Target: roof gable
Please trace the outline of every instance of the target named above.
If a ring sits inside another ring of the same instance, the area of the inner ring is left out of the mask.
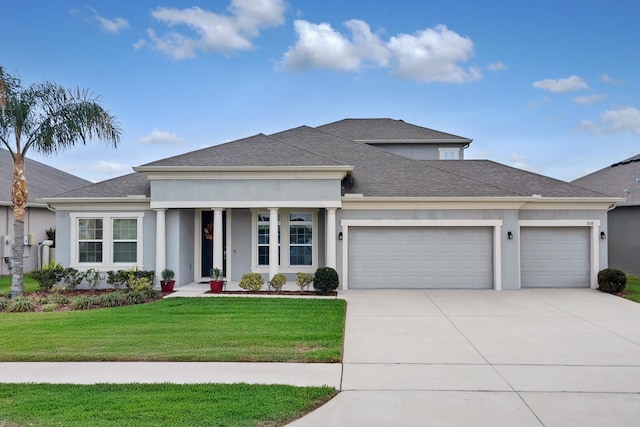
[[[591,189],[598,192],[617,197],[623,197],[628,200],[623,204],[640,204],[640,154],[632,157],[575,180],[571,182],[578,186]]]
[[[29,201],[32,202],[36,199],[51,196],[58,193],[68,191],[89,185],[91,182],[47,165],[36,161],[29,158],[25,158],[25,173],[27,178],[29,193]],[[12,204],[13,160],[8,150],[4,149],[0,149],[0,203],[7,203]]]
[[[470,139],[407,123],[402,120],[397,120],[386,118],[371,118],[369,119],[346,119],[320,126],[317,129],[345,139],[362,142],[375,143],[403,142],[410,143],[454,143],[467,144],[473,141]]]

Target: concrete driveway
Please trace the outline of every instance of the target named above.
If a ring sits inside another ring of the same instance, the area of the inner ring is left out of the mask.
[[[353,290],[339,293],[348,301],[342,392],[326,405],[297,421],[292,426],[635,426],[640,424],[640,304],[588,289],[543,289],[518,291],[378,290]]]

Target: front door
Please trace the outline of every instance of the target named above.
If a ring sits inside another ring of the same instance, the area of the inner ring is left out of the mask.
[[[201,225],[200,229],[201,239],[201,277],[210,277],[210,271],[213,267],[213,256],[214,246],[213,242],[214,218],[214,212],[209,210],[209,211],[201,211]],[[222,221],[223,257],[223,267],[222,265],[223,274],[226,278],[226,211],[223,211]]]

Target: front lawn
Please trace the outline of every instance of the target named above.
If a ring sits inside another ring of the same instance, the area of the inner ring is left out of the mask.
[[[0,313],[0,361],[216,361],[239,362],[339,362],[341,358],[346,304],[344,300],[328,299],[219,298],[169,298],[153,303],[113,308],[82,311],[23,313]]]
[[[624,297],[630,300],[640,303],[640,276],[627,275],[626,293]]]
[[[336,391],[328,387],[297,387],[277,385],[266,386],[239,384],[205,384],[187,385],[165,384],[108,384],[86,385],[32,384],[0,384],[0,426],[172,426],[282,426],[323,404],[335,395]]]
[[[12,275],[7,275],[5,276],[0,276],[0,295],[9,295],[11,288]],[[23,275],[23,280],[24,292],[31,292],[39,289],[38,283],[27,275]]]

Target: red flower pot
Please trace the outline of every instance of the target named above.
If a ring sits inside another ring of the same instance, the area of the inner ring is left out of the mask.
[[[209,281],[211,293],[221,293],[223,289],[224,281],[220,280],[211,280]]]

